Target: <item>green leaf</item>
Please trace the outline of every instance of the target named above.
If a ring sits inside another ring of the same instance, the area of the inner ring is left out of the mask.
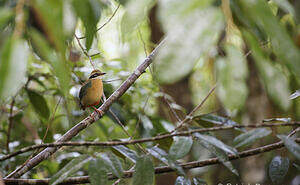
[[[286,175],[288,171],[289,167],[289,160],[288,158],[284,158],[280,156],[277,156],[273,158],[269,166],[269,175],[273,183],[277,184],[281,184],[283,182]]]
[[[26,91],[28,95],[30,102],[33,106],[34,109],[37,114],[46,120],[48,120],[48,119],[50,115],[50,111],[46,100],[43,96],[36,92],[28,89]]]
[[[154,62],[154,69],[155,75],[160,83],[171,84],[185,77],[190,73],[201,56],[205,56],[216,47],[218,38],[224,26],[224,22],[223,15],[220,9],[211,7],[207,7],[204,9],[200,9],[201,6],[194,6],[197,5],[194,1],[178,1],[171,3],[164,1],[158,1],[161,3],[160,16],[164,30],[168,36],[163,46],[159,51]],[[170,16],[171,11],[174,15]],[[176,7],[181,9],[172,9]],[[185,13],[185,16],[181,15]],[[172,5],[176,4],[176,6]]]
[[[191,181],[187,178],[186,178],[183,176],[179,176],[176,178],[175,185],[191,185]]]
[[[4,43],[4,44],[0,51],[0,100],[3,100],[10,96],[11,96],[15,95],[25,82],[26,78],[25,76],[27,67],[28,55],[28,47],[23,40],[19,39],[12,38],[8,38]]]
[[[169,156],[174,159],[180,159],[184,157],[184,156],[188,154],[192,146],[193,142],[192,138],[190,137],[175,137],[173,138],[174,140],[169,151]]]
[[[192,101],[194,105],[199,105],[205,98],[208,94],[212,87],[216,83],[215,79],[215,75],[213,70],[214,66],[210,59],[206,59],[208,58],[204,56],[201,56],[198,62],[195,66],[191,75],[188,80],[189,87],[191,94]],[[201,107],[202,113],[204,112],[206,113],[215,111],[217,102],[217,98],[215,94],[216,93],[209,95],[209,97]]]
[[[95,0],[81,1],[83,0],[73,0],[73,6],[77,15],[81,19],[83,23],[85,28],[86,44],[86,49],[89,50],[93,42],[93,39],[96,34],[97,30],[97,24],[100,18],[101,14],[101,7],[99,1]]]
[[[290,1],[284,0],[271,0],[273,1],[281,8],[287,13],[291,14],[295,19],[295,11],[293,7],[289,2]]]
[[[279,106],[282,110],[287,111],[291,105],[291,103],[289,100],[290,92],[289,83],[288,79],[280,69],[272,63],[269,59],[262,51],[257,40],[248,32],[244,31],[243,33],[247,41],[250,45],[251,50],[257,67],[262,80],[268,94],[274,103]],[[299,60],[300,62],[300,57]]]
[[[200,120],[208,122],[219,125],[236,125],[238,124],[234,121],[232,120],[231,119],[216,115],[211,114],[207,114],[205,115],[196,116],[192,119],[195,119],[195,121]]]
[[[212,127],[216,125],[223,125],[228,126],[235,125],[239,124],[228,118],[212,114],[206,114],[204,115],[194,116],[193,119],[194,120],[202,126],[207,127]],[[236,128],[238,129],[236,130],[240,130],[244,131],[245,129]]]
[[[228,159],[227,153],[237,155],[237,151],[233,148],[229,146],[226,145],[220,141],[215,138],[211,136],[206,135],[202,135],[198,133],[194,133],[193,135],[197,138],[200,145],[201,145],[209,151],[213,153],[219,159],[221,163],[225,166],[233,173],[238,176],[239,176],[238,171],[236,170]]]
[[[225,152],[230,154],[237,155],[237,153],[236,149],[225,144],[223,142],[212,136],[196,133],[195,135],[198,139],[203,140],[216,147],[221,149]]]
[[[89,179],[92,185],[106,185],[108,181],[108,179],[106,167],[104,164],[104,161],[101,159],[97,158],[90,161],[88,171]]]
[[[139,25],[146,17],[147,19],[148,12],[155,3],[155,1],[151,0],[135,1],[137,0],[130,0],[127,4],[126,2],[125,10],[126,10],[122,18],[121,26],[122,34],[132,33]]]
[[[112,148],[118,152],[122,155],[126,157],[132,161],[134,163],[136,163],[136,161],[138,158],[138,156],[136,152],[122,145],[118,145],[120,146],[113,146]]]
[[[140,116],[140,117],[143,128],[143,137],[150,137],[154,135],[152,134],[155,134],[154,126],[153,126],[152,122],[147,116],[143,115]]]
[[[242,134],[241,134],[235,138],[233,142],[234,142],[235,147],[237,147],[237,148],[242,146],[246,146],[253,142],[270,134],[271,132],[271,131],[265,128],[257,128],[259,129],[254,129]]]
[[[60,51],[63,57],[65,53],[66,43],[65,44],[66,39],[63,30],[63,1],[41,0],[36,0],[31,2],[32,8],[33,13],[34,11],[34,15],[38,17],[39,24],[40,25],[47,36],[51,45],[54,45],[57,50]]]
[[[80,155],[82,156],[77,157],[72,160],[59,171],[51,178],[50,183],[51,185],[55,185],[63,181],[64,180],[70,175],[79,170],[81,167],[92,159],[91,157],[84,155]]]
[[[207,182],[204,180],[198,177],[194,177],[196,178],[193,178],[193,184],[196,185],[207,185]]]
[[[4,8],[0,8],[0,30],[2,30],[8,23],[13,17],[13,12],[10,8],[2,7]]]
[[[106,170],[107,169],[111,172],[116,176],[119,178],[122,178],[123,174],[123,170],[122,165],[118,158],[112,153],[103,153],[105,154],[101,154],[100,156],[103,161],[105,166],[106,166]]]
[[[248,93],[247,82],[246,82],[248,74],[247,63],[243,54],[241,50],[233,45],[227,44],[225,48],[227,54],[226,58],[219,58],[217,61],[215,66],[218,80],[219,80],[217,88],[217,92],[218,96],[225,107],[231,111],[240,110],[244,106]]]
[[[277,135],[277,137],[281,139],[288,150],[299,160],[300,160],[300,148],[299,144],[298,144],[291,138],[284,135]]]
[[[154,167],[150,156],[148,154],[147,156],[143,156],[138,158],[136,162],[135,169],[133,176],[132,183],[134,185],[153,185],[154,181]]]
[[[171,168],[176,170],[179,174],[184,175],[185,175],[185,174],[181,166],[166,153],[163,149],[159,148],[156,146],[155,146],[151,148],[147,148],[147,151],[154,157],[166,164],[170,166]]]
[[[50,63],[54,70],[55,75],[58,77],[59,85],[60,83],[60,88],[65,96],[67,96],[69,92],[70,81],[71,79],[70,74],[70,70],[68,66],[66,60],[65,62],[64,57],[58,56],[50,46],[42,35],[37,31],[33,29],[32,28],[29,32],[30,40],[31,38],[31,43],[35,49],[35,51],[39,56],[45,60]]]
[[[277,18],[273,14],[266,1],[256,0],[245,0],[243,1],[238,1],[240,6],[243,13],[250,21],[254,23],[268,36],[271,41],[271,45],[274,52],[276,56],[278,56],[279,60],[285,63],[288,68],[298,77],[300,76],[300,52],[289,35],[287,31],[279,22]],[[283,88],[279,86],[278,90]],[[274,83],[277,80],[273,79]],[[279,81],[275,83],[280,84]]]

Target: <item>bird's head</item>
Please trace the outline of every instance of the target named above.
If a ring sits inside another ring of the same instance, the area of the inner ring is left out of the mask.
[[[89,79],[93,79],[99,77],[100,77],[105,74],[107,73],[100,72],[102,71],[95,69],[97,70],[93,70],[90,75]]]

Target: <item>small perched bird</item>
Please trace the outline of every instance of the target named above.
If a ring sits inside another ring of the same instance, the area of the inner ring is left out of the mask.
[[[99,70],[93,70],[90,75],[89,79],[85,82],[81,88],[79,93],[80,105],[83,110],[88,107],[92,107],[94,110],[100,114],[103,112],[99,110],[94,107],[100,103],[102,95],[103,95],[103,89],[102,76],[107,73],[104,73]]]

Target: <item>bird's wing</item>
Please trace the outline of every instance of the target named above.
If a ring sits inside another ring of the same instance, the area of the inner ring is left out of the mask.
[[[92,84],[92,83],[90,80],[86,82],[81,88],[79,94],[79,99],[81,100],[85,94],[86,94],[88,89],[91,88]]]

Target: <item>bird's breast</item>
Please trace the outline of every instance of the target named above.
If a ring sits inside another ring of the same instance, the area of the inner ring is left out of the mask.
[[[87,93],[86,94],[82,99],[82,103],[85,107],[92,106],[96,104],[99,104],[102,96],[103,94],[103,84],[101,79],[92,79],[91,82],[92,83],[90,88],[87,89]]]

